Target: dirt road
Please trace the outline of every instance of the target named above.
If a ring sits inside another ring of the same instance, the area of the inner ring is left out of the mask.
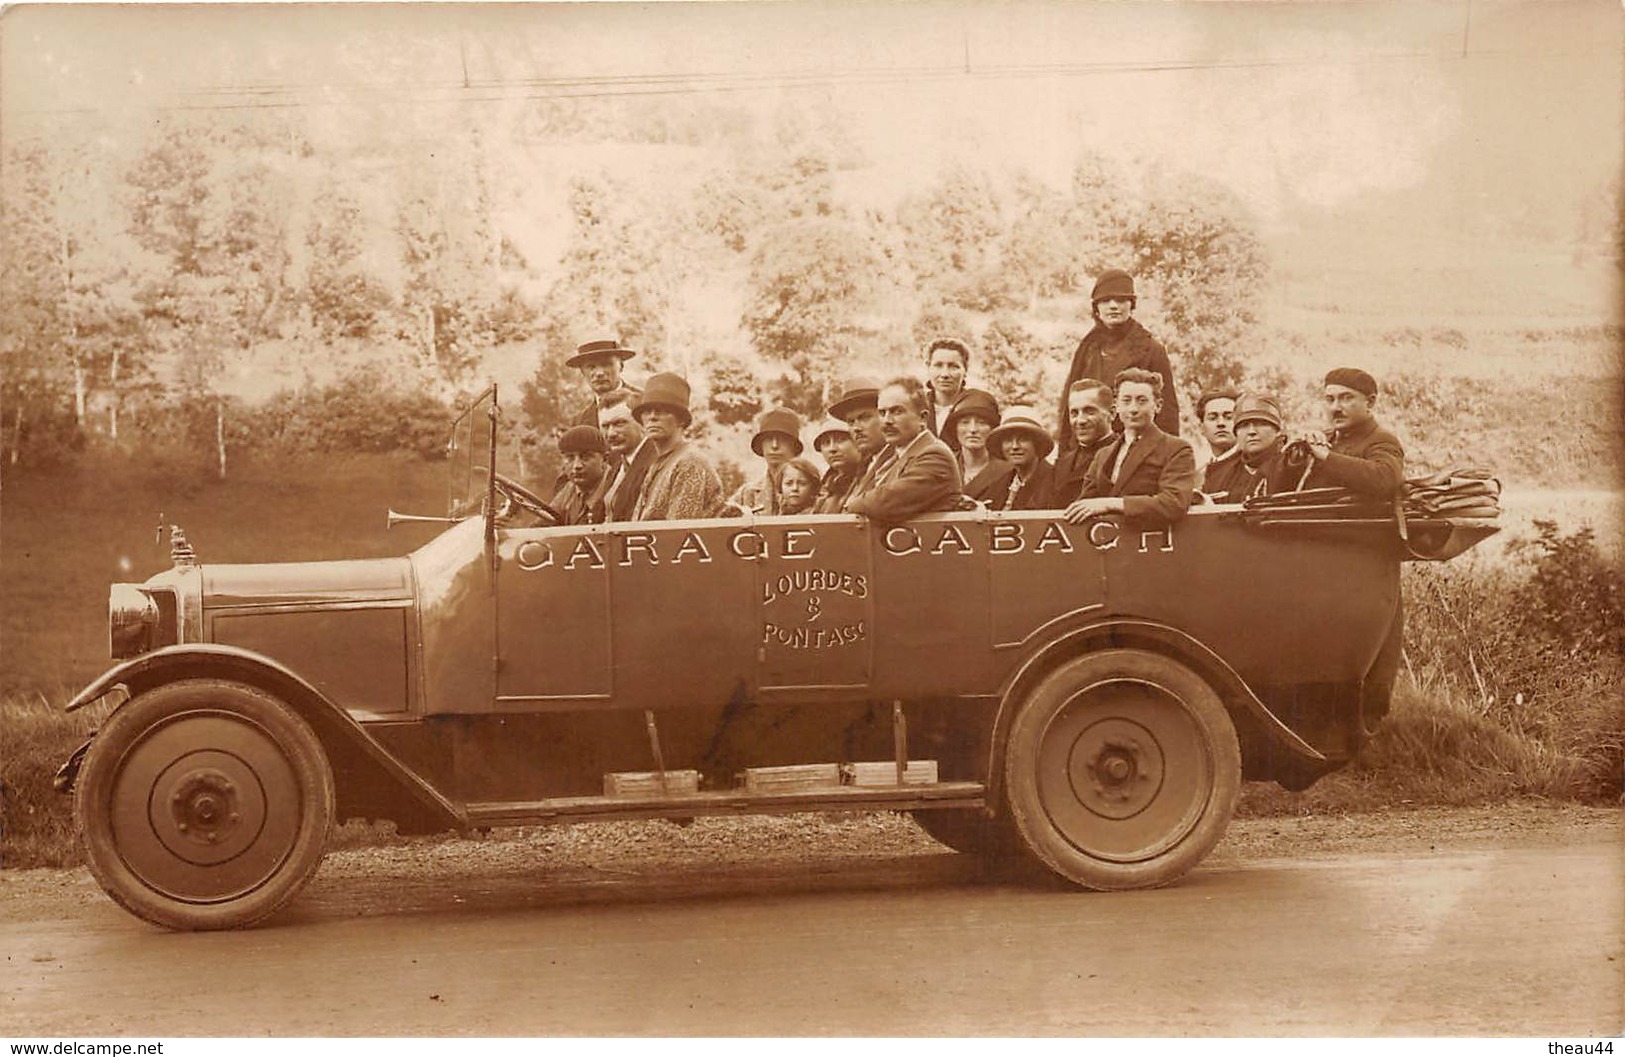
[[[119,911],[80,870],[0,874],[0,1036],[732,1034],[1613,1035],[1625,1025],[1625,860],[1617,811],[1517,810],[1241,821],[1211,859],[1176,888],[1099,895],[981,875],[974,862],[933,845],[901,818],[870,816],[810,824],[779,820],[624,828],[609,846],[564,830],[500,840],[334,852],[306,895],[269,926],[241,933],[175,935],[154,930]],[[765,853],[745,847],[765,834]]]

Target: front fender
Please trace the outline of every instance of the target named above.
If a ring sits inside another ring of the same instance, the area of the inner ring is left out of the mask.
[[[1089,650],[1114,646],[1135,646],[1164,653],[1192,667],[1212,684],[1233,715],[1247,716],[1273,745],[1312,770],[1328,769],[1332,763],[1275,715],[1226,661],[1206,645],[1184,631],[1156,621],[1127,617],[1100,619],[1097,613],[1084,611],[1058,619],[1032,635],[1025,657],[1012,671],[1001,690],[986,774],[993,776],[992,791],[1002,782],[1002,773],[997,764],[1002,757],[1009,725],[1027,692],[1058,663]]]
[[[396,818],[403,832],[467,828],[463,811],[394,756],[344,710],[306,680],[281,663],[245,648],[213,643],[195,643],[165,647],[118,664],[89,684],[69,701],[64,710],[75,711],[122,687],[132,700],[158,685],[182,679],[202,677],[226,678],[256,686],[278,697],[310,723],[333,763],[342,802],[346,791],[374,793],[380,785],[389,791],[407,794],[404,818]],[[55,785],[62,792],[70,791],[86,746],[82,746],[61,768]]]

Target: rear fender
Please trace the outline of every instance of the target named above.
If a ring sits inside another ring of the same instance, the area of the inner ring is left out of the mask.
[[[158,686],[188,678],[224,678],[257,687],[276,696],[305,719],[321,741],[333,767],[341,809],[350,806],[377,808],[381,795],[393,810],[378,813],[395,820],[401,832],[430,832],[466,828],[461,810],[369,735],[364,727],[307,681],[275,660],[236,646],[198,643],[165,647],[121,663],[99,677],[69,701],[64,710],[74,712],[121,688],[129,695],[118,707]],[[64,792],[71,790],[84,746],[59,771],[57,788]]]
[[[986,773],[989,777],[989,803],[1001,792],[1003,773],[998,763],[1003,757],[1010,723],[1029,693],[1049,672],[1067,660],[1101,649],[1131,647],[1162,653],[1192,668],[1213,687],[1238,726],[1248,726],[1262,733],[1272,746],[1312,769],[1328,769],[1334,764],[1294,732],[1262,702],[1223,658],[1191,635],[1171,626],[1152,621],[1131,619],[1102,619],[1096,614],[1079,614],[1071,619],[1064,618],[1042,629],[1043,641],[1030,647],[1002,686]]]

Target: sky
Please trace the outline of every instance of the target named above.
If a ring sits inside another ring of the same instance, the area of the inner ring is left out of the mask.
[[[801,3],[266,6],[13,7],[0,20],[0,132],[86,120],[116,130],[178,108],[302,106],[331,114],[344,136],[347,116],[407,103],[416,123],[386,123],[378,134],[432,140],[443,125],[540,95],[626,93],[763,108],[790,94],[828,99],[848,114],[879,194],[949,159],[1030,171],[1060,186],[1081,149],[1158,161],[1212,175],[1244,197],[1266,228],[1388,225],[1409,231],[1447,233],[1508,218],[1565,238],[1621,174],[1624,17],[1613,0],[1381,0],[1367,3]]]

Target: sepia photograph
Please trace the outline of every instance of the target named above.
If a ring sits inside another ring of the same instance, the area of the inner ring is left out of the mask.
[[[666,1039],[1334,1039],[1525,1040],[1533,1052],[1608,1054],[1625,1025],[1625,10],[1617,0],[920,0],[673,0],[667,3],[23,4],[0,10],[0,1030],[12,1053],[189,1053],[184,1040]]]

